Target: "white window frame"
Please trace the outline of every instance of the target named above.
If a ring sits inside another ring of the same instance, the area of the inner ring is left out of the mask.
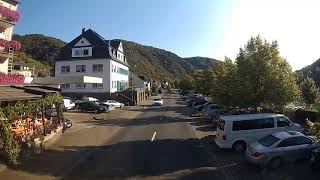
[[[76,88],[79,89],[85,89],[86,88],[86,84],[76,84]]]
[[[92,67],[92,72],[103,72],[103,64],[93,64]]]
[[[62,73],[70,73],[70,65],[65,65],[67,66],[61,66],[60,71]],[[68,71],[65,70],[68,69]],[[67,67],[68,67],[68,68],[67,69]],[[64,70],[63,71],[63,69],[64,69]]]
[[[92,88],[95,89],[102,89],[103,88],[103,84],[101,83],[92,83]]]
[[[70,89],[71,87],[71,85],[69,84],[61,84],[61,89]]]
[[[86,71],[86,65],[76,65],[76,72],[79,73],[85,73]],[[84,72],[82,68],[81,71],[78,71],[78,67],[81,66],[79,67],[84,67]]]

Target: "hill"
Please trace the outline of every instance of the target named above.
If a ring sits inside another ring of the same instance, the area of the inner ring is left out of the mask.
[[[202,57],[197,56],[199,57],[195,57],[183,58],[183,59],[192,65],[193,69],[207,69],[210,65],[214,65],[215,63],[222,62],[220,61],[212,58]]]
[[[24,52],[24,53],[34,59],[42,62],[46,62],[52,65],[61,48],[65,45],[65,42],[61,40],[51,37],[46,36],[39,34],[30,34],[21,36],[21,35],[14,34],[12,39],[19,41],[22,45],[22,47],[20,51]]]
[[[191,73],[193,69],[191,64],[186,61],[182,58],[171,52],[161,49],[148,46],[141,45],[133,42],[127,41],[123,41],[124,45],[124,51],[127,57],[128,62],[132,69],[135,74],[141,75],[145,75],[151,78],[155,79],[159,79],[172,80],[176,78],[180,78],[187,75]]]
[[[182,58],[172,52],[157,48],[143,45],[129,41],[123,40],[124,51],[130,66],[130,70],[139,75],[144,75],[156,80],[164,80],[171,81],[177,78],[181,78],[185,76],[191,75],[192,71],[196,69],[204,69],[217,60],[213,59],[200,57]],[[13,38],[21,43],[22,47],[21,51],[29,57],[34,59],[33,64],[38,64],[39,66],[43,66],[36,62],[40,61],[45,67],[48,64],[52,66],[55,59],[59,53],[60,49],[66,44],[64,41],[51,37],[46,36],[39,34],[30,34],[26,35],[14,35]],[[27,61],[31,62],[31,58]]]
[[[320,58],[310,65],[305,67],[300,70],[296,71],[297,77],[297,79],[298,83],[302,82],[303,79],[307,77],[309,77],[313,78],[319,88],[320,86]]]

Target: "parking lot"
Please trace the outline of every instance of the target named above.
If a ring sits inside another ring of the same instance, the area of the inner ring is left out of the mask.
[[[274,169],[267,168],[263,168],[248,164],[244,156],[229,149],[220,149],[215,143],[216,128],[209,122],[207,122],[201,117],[193,117],[193,121],[190,123],[195,131],[198,138],[202,140],[205,144],[213,160],[213,165],[220,169],[225,175],[226,179],[246,179],[244,180],[253,179],[251,180],[262,179],[270,180],[281,179],[291,180],[298,179],[319,179],[320,173],[311,171],[310,164],[308,161],[299,161],[295,163],[281,165],[281,167]],[[190,116],[194,110],[190,107]],[[183,103],[183,101],[180,102]]]

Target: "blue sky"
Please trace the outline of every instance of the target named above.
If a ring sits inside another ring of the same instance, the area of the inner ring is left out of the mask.
[[[183,57],[202,56],[223,59],[225,55],[235,59],[240,47],[244,45],[251,36],[259,34],[268,40],[278,40],[281,53],[287,59],[294,69],[298,69],[313,62],[320,57],[317,45],[320,40],[320,27],[318,23],[319,16],[317,8],[320,4],[315,0],[311,0],[306,2],[291,0],[243,0],[231,0],[227,1],[219,0],[89,0],[22,0],[19,9],[23,17],[13,31],[18,34],[38,33],[55,37],[68,42],[80,34],[82,27],[90,27],[107,39],[113,39],[117,38],[124,39],[169,50]],[[308,44],[309,46],[299,46],[299,44]]]

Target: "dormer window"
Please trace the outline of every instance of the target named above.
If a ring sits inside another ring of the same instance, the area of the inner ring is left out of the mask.
[[[88,57],[92,56],[92,47],[80,47],[82,48],[78,47],[80,48],[73,48],[72,53],[72,57]]]
[[[83,54],[85,56],[87,56],[89,54],[89,50],[88,49],[84,49]]]

